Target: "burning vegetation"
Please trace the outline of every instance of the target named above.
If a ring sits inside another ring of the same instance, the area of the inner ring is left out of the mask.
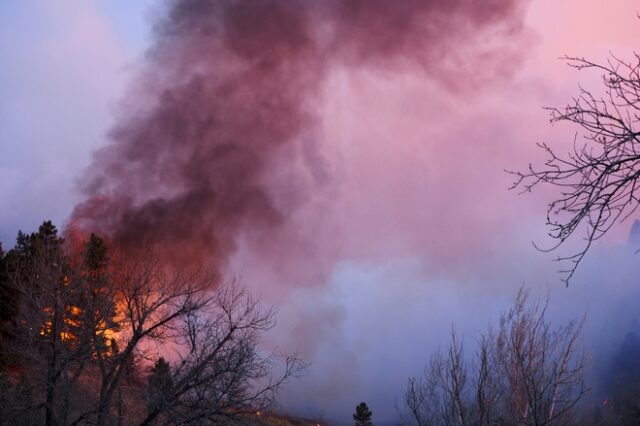
[[[320,123],[317,100],[333,70],[364,68],[391,73],[408,69],[421,72],[452,92],[470,92],[477,86],[511,73],[521,55],[510,46],[523,40],[524,2],[512,0],[408,0],[400,2],[385,0],[169,0],[165,14],[154,25],[154,40],[107,143],[84,174],[83,199],[74,209],[63,239],[50,221],[31,234],[18,233],[16,246],[0,258],[0,424],[90,425],[320,424],[276,415],[271,410],[280,387],[306,367],[297,354],[281,357],[260,350],[260,337],[274,326],[274,312],[264,309],[235,282],[224,283],[225,268],[243,235],[254,233],[266,241],[309,196],[309,191],[326,181],[316,148]],[[524,292],[519,293],[514,308],[502,317],[497,333],[483,334],[474,357],[466,356],[455,332],[447,351],[434,354],[421,377],[408,379],[404,402],[407,423],[460,425],[637,424],[640,418],[640,375],[637,370],[640,343],[636,334],[629,334],[598,389],[596,404],[587,400],[586,359],[581,345],[582,321],[575,321],[554,329],[545,318],[546,304],[530,305]],[[580,191],[550,206],[579,214],[566,224],[550,221],[561,241],[574,232],[575,224],[599,210],[588,245],[607,230],[628,207],[635,204],[635,171],[616,198],[603,191],[605,202],[583,203],[584,182],[577,186]],[[555,111],[554,120],[568,120],[597,131],[591,140],[606,147],[637,140],[637,131],[616,133],[620,117],[600,124],[609,104],[593,100],[584,95],[568,113]],[[516,174],[520,181],[549,182],[565,186],[564,179],[601,161],[582,149],[568,170],[559,170],[557,163],[568,164],[550,151],[550,170]],[[607,84],[612,100],[633,93],[632,107],[638,106],[637,67],[614,61]],[[363,402],[353,419],[369,426],[372,413]],[[575,58],[574,66],[587,69],[595,65]],[[605,176],[615,175],[620,168],[607,166]],[[567,259],[577,265],[586,251]],[[601,141],[602,130],[614,134]],[[630,161],[639,162],[634,148]]]
[[[196,270],[177,269],[159,262],[150,251],[148,258],[131,258],[110,252],[102,239],[92,234],[81,246],[70,248],[50,222],[45,222],[36,233],[18,235],[16,247],[0,257],[0,285],[3,307],[0,334],[0,418],[13,418],[15,424],[95,424],[100,425],[123,424],[318,424],[322,423],[276,415],[271,411],[278,389],[305,367],[296,355],[282,358],[263,353],[258,347],[261,334],[274,326],[273,312],[260,310],[258,304],[234,283],[214,286],[209,275]],[[581,339],[583,321],[573,321],[554,329],[546,318],[548,300],[531,304],[524,290],[519,293],[513,308],[501,317],[498,329],[483,335],[474,357],[464,354],[461,339],[454,333],[448,350],[434,354],[421,377],[409,379],[404,399],[404,412],[407,423],[469,425],[492,424],[636,424],[640,403],[636,397],[640,376],[636,370],[640,341],[635,333],[629,333],[596,388],[593,398],[589,398],[588,367]]]
[[[281,358],[258,351],[259,335],[274,325],[273,312],[261,310],[256,302],[235,284],[214,286],[209,275],[197,271],[175,270],[159,263],[153,255],[135,260],[109,252],[101,239],[92,234],[77,251],[69,249],[51,222],[45,222],[35,234],[18,234],[16,247],[1,257],[3,312],[0,344],[2,389],[0,400],[0,417],[17,419],[18,424],[135,424],[217,422],[254,416],[256,412],[270,408],[279,387],[304,367],[296,355]]]

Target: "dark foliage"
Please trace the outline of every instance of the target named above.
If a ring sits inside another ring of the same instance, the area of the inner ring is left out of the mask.
[[[356,406],[356,410],[353,416],[354,421],[356,426],[371,426],[372,424],[371,420],[372,414],[365,402],[362,402]]]
[[[2,334],[0,381],[0,426],[10,419],[12,425],[95,425],[210,424],[237,418],[246,419],[271,406],[280,387],[304,367],[296,355],[283,359],[257,351],[260,334],[274,326],[273,312],[260,310],[258,304],[235,285],[221,285],[198,271],[170,269],[150,253],[144,258],[109,252],[105,241],[92,234],[78,250],[70,250],[51,222],[44,222],[37,232],[29,235],[19,232],[15,247],[0,258],[2,288],[11,290],[3,293]],[[170,348],[176,362],[172,365],[158,355],[162,347]],[[146,379],[143,372],[150,361],[153,365]],[[277,365],[282,371],[279,375],[270,373]]]

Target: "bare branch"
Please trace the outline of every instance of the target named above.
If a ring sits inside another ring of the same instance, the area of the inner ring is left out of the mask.
[[[584,228],[584,246],[577,253],[557,257],[558,261],[568,264],[567,268],[560,271],[567,285],[593,243],[607,233],[612,226],[633,214],[638,209],[639,199],[636,191],[640,174],[640,132],[637,127],[640,117],[640,57],[636,54],[633,61],[627,62],[612,55],[606,64],[599,64],[580,57],[564,57],[570,66],[578,70],[594,70],[602,73],[603,96],[598,96],[580,86],[578,95],[565,108],[547,108],[551,116],[551,123],[568,122],[577,126],[582,135],[582,142],[575,138],[572,151],[563,156],[558,154],[546,143],[539,144],[540,148],[548,155],[543,167],[538,168],[530,164],[526,171],[508,171],[516,178],[512,188],[520,188],[522,192],[529,192],[539,184],[551,184],[559,189],[559,196],[547,206],[547,224],[550,229],[549,235],[558,242],[548,250],[553,250]]]
[[[540,302],[529,303],[527,291],[520,289],[512,309],[502,316],[498,332],[494,333],[491,329],[482,337],[475,355],[475,363],[465,363],[462,345],[456,333],[452,331],[449,347],[444,355],[439,351],[432,356],[422,378],[409,378],[404,399],[405,411],[410,422],[420,425],[482,425],[505,424],[534,425],[567,424],[574,414],[573,409],[588,391],[585,385],[585,361],[580,338],[584,321],[572,321],[554,330],[546,319],[548,298]]]

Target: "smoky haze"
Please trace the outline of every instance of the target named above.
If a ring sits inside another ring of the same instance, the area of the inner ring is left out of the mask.
[[[239,233],[259,232],[264,236],[281,228],[289,216],[309,199],[309,194],[331,184],[333,178],[324,166],[318,142],[321,138],[318,105],[331,69],[376,69],[391,78],[401,77],[405,71],[420,72],[456,96],[464,96],[498,78],[508,77],[519,63],[518,44],[521,40],[524,2],[504,0],[478,2],[474,0],[389,2],[385,0],[271,1],[220,1],[186,0],[170,1],[155,24],[153,42],[128,93],[121,105],[116,123],[109,135],[110,143],[98,152],[83,176],[84,201],[75,207],[68,225],[68,234],[96,232],[129,249],[144,247],[169,251],[175,262],[209,264],[221,275],[236,249]]]
[[[497,109],[479,93],[510,80],[524,60],[529,38],[523,23],[526,1],[327,0],[247,1],[173,1],[166,3],[154,25],[154,38],[121,105],[107,145],[96,153],[82,180],[83,201],[75,207],[67,227],[68,234],[96,232],[131,250],[153,248],[181,266],[191,262],[212,267],[221,277],[240,272],[241,278],[265,303],[279,306],[279,323],[268,343],[285,352],[299,349],[312,365],[306,377],[281,396],[286,407],[302,415],[323,413],[332,418],[350,417],[352,394],[371,402],[377,419],[394,417],[393,400],[409,375],[420,369],[430,346],[405,357],[398,354],[416,347],[415,327],[403,325],[402,333],[392,329],[407,318],[393,314],[399,305],[420,325],[434,312],[442,321],[429,323],[425,334],[438,327],[445,338],[453,317],[441,307],[457,299],[452,290],[463,286],[448,277],[433,280],[433,264],[444,270],[455,263],[481,264],[471,253],[483,239],[486,220],[496,201],[466,202],[478,192],[468,182],[489,186],[484,167],[465,167],[453,174],[468,159],[479,165],[489,165],[497,128],[508,129],[514,113],[500,109],[498,124],[487,126],[477,111]],[[340,295],[381,291],[384,295],[370,312],[347,308]],[[364,352],[358,336],[369,327],[380,331],[365,337],[368,349]],[[502,307],[487,290],[472,292]],[[449,197],[457,197],[466,209],[451,208]],[[395,97],[409,103],[404,112],[397,109]],[[430,132],[416,131],[414,123],[425,123]],[[387,330],[402,341],[383,340]],[[428,346],[441,342],[433,331]],[[401,366],[381,361],[400,357]],[[353,317],[363,318],[361,328],[354,325]],[[368,364],[376,371],[370,375],[362,371]],[[505,189],[508,181],[490,185]],[[452,117],[454,109],[462,118]]]

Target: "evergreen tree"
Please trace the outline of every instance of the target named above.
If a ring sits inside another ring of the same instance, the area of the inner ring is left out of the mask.
[[[75,300],[70,300],[74,305],[70,308],[68,324],[74,326],[73,335],[86,341],[92,348],[92,352],[99,358],[109,357],[115,353],[116,349],[114,334],[119,328],[116,318],[117,314],[116,303],[112,288],[109,284],[109,278],[107,252],[107,247],[103,240],[93,233],[83,247],[80,269],[74,278],[78,281],[76,285],[78,294]]]
[[[0,294],[8,327],[2,333],[10,336],[0,355],[11,357],[0,370],[0,426],[39,424],[50,426],[70,424],[95,424],[99,426],[131,424],[142,416],[141,424],[151,425],[159,423],[201,424],[204,418],[216,424],[247,411],[272,406],[277,390],[304,367],[296,355],[284,359],[285,370],[276,376],[270,373],[271,356],[262,357],[257,350],[258,335],[274,326],[273,312],[260,312],[258,303],[241,289],[234,287],[219,288],[213,297],[208,293],[213,286],[210,276],[193,273],[169,273],[154,259],[109,258],[105,242],[93,234],[81,247],[69,250],[53,224],[47,221],[34,234],[18,233],[15,248],[0,257],[0,285],[11,290]],[[149,373],[146,389],[139,375],[136,356],[152,343],[172,345],[190,341],[191,349],[172,365],[159,358]],[[16,309],[5,309],[4,293],[15,303]]]
[[[149,412],[152,412],[157,409],[163,409],[165,405],[169,402],[174,385],[170,367],[170,365],[161,357],[156,362],[151,371],[148,381],[149,396],[148,407]]]
[[[372,413],[365,402],[361,402],[360,404],[356,406],[356,412],[352,415],[356,426],[371,426],[372,422],[371,419]]]
[[[78,389],[80,376],[95,357],[111,350],[106,343],[105,330],[110,326],[115,315],[114,302],[100,291],[106,278],[106,250],[102,241],[94,236],[87,242],[82,256],[74,260],[67,255],[63,239],[59,237],[56,227],[49,221],[44,221],[36,233],[28,235],[19,231],[15,248],[5,256],[3,262],[8,284],[20,297],[9,324],[10,350],[5,352],[10,362],[30,376],[43,378],[33,383],[38,387],[33,394],[44,409],[46,424],[66,424],[67,415],[79,399],[71,397]]]
[[[65,372],[75,357],[74,349],[68,339],[69,333],[65,315],[72,289],[68,284],[71,268],[63,247],[64,240],[58,236],[56,227],[49,221],[45,221],[36,232],[28,236],[19,231],[16,245],[9,269],[10,279],[21,296],[17,317],[14,322],[15,344],[15,354],[23,365],[33,369],[29,374],[37,374],[43,378],[39,394],[44,396],[42,403],[45,414],[45,424],[50,425],[66,421],[58,413],[66,411],[58,409],[64,404],[63,389],[67,388]]]

